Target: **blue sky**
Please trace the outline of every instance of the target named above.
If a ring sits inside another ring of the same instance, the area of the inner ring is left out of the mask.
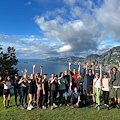
[[[120,45],[120,24],[119,20],[120,16],[120,1],[118,0],[60,0],[5,0],[1,0],[0,3],[0,44],[5,51],[8,46],[14,46],[16,50],[17,58],[36,58],[59,57],[63,57],[72,56],[85,57],[91,54],[99,54],[99,55],[104,53],[113,47]]]

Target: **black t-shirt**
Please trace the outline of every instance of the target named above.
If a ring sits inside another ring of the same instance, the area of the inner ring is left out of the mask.
[[[65,75],[64,78],[66,78],[66,79],[69,85],[70,81],[70,76],[69,75]]]
[[[87,78],[87,85],[93,85],[93,83],[94,75],[92,73],[91,77],[89,74],[86,74]]]
[[[55,82],[51,83],[51,90],[57,90],[58,86],[58,83],[54,81]]]
[[[18,84],[20,80],[18,79],[17,81],[15,78],[14,83],[14,87],[15,89],[19,89],[20,88],[20,84]]]
[[[45,91],[48,91],[48,81],[46,79],[44,82],[44,87]]]

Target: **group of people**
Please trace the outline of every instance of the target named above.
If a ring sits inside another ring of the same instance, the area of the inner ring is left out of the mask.
[[[95,69],[94,64],[92,61],[91,63],[87,62],[83,67],[84,69],[82,73],[81,70],[81,64],[80,62],[78,63],[79,67],[78,66],[78,71],[76,71],[76,68],[71,69],[71,64],[69,61],[69,69],[71,76],[71,83],[70,81],[70,77],[68,74],[68,69],[65,70],[65,72],[60,72],[59,76],[54,74],[52,74],[50,79],[48,81],[47,77],[47,73],[43,74],[43,67],[41,66],[40,65],[41,73],[37,72],[35,75],[35,65],[33,65],[33,72],[29,77],[27,74],[27,69],[24,70],[26,71],[21,71],[23,75],[20,79],[18,74],[15,74],[15,78],[13,82],[10,76],[6,76],[3,81],[1,81],[2,77],[0,75],[0,84],[4,84],[3,95],[3,99],[4,108],[9,108],[10,98],[10,91],[11,87],[14,87],[15,101],[15,105],[16,107],[20,106],[21,109],[25,109],[25,106],[27,106],[27,110],[32,110],[36,104],[38,109],[46,109],[50,105],[49,101],[51,101],[51,110],[58,107],[56,103],[56,98],[59,92],[59,106],[62,106],[64,102],[63,101],[63,95],[64,93],[65,101],[65,105],[69,107],[68,95],[69,89],[71,92],[71,104],[72,108],[79,107],[81,103],[86,104],[89,100],[89,96],[92,95],[92,99],[94,104],[96,109],[97,107],[99,112],[100,108],[100,101],[101,89],[103,92],[104,107],[108,109],[109,111],[109,90],[110,92],[109,85],[110,81],[112,80],[114,99],[114,103],[113,107],[117,107],[116,106],[118,102],[118,108],[120,108],[120,64],[119,60],[115,61],[119,64],[119,69],[118,71],[116,67],[114,67],[110,70],[109,68],[108,73],[106,71],[103,76],[102,78],[102,66],[100,63],[100,73],[98,72],[95,73]],[[87,82],[87,98],[86,100],[85,95],[83,91],[83,86],[85,74],[86,72]],[[90,63],[92,67],[92,69],[88,69]],[[29,94],[29,100],[27,104],[27,97]],[[8,96],[8,102],[6,105],[6,100]],[[19,105],[17,98],[19,95]],[[108,75],[109,73],[109,78],[108,79]]]

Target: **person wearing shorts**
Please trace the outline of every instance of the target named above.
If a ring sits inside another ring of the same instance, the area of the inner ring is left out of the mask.
[[[87,61],[86,65],[86,69],[87,83],[87,102],[89,99],[90,94],[92,94],[93,102],[94,104],[95,102],[95,97],[93,93],[93,86],[94,72],[94,64],[95,63],[91,62],[92,67],[92,71],[91,69],[88,70],[89,61],[88,63]]]
[[[116,67],[113,67],[112,69],[112,73],[113,73],[112,77],[113,91],[114,99],[114,103],[113,107],[116,107],[117,101],[118,103],[118,109],[120,109],[120,64],[119,60],[116,60],[116,61],[119,65],[119,69],[118,71]]]
[[[71,62],[69,62],[69,69],[72,79],[72,89],[73,91],[76,86],[76,81],[79,70],[80,72],[80,67],[81,63],[79,61],[78,66],[79,64],[78,72],[76,74],[76,68],[73,68],[73,72],[72,73],[71,66]]]

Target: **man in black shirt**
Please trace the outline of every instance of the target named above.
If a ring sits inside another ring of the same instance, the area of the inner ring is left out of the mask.
[[[86,69],[87,83],[87,102],[89,99],[90,94],[92,94],[93,102],[94,104],[95,102],[95,97],[93,93],[93,86],[94,72],[94,64],[95,63],[91,62],[92,67],[92,71],[91,69],[88,70],[89,61],[88,63],[87,61],[86,65]]]

